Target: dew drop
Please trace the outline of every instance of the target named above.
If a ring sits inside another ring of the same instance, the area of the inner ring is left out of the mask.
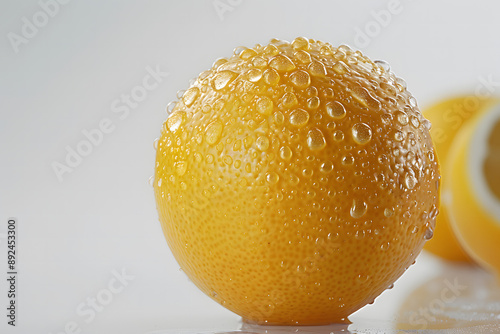
[[[351,91],[351,96],[358,102],[363,106],[368,108],[372,108],[376,110],[380,110],[381,106],[380,102],[376,99],[371,96],[367,89],[359,86],[355,86]]]
[[[334,96],[334,92],[332,88],[326,88],[324,91],[324,96],[327,98],[333,98]]]
[[[303,176],[307,177],[311,177],[313,174],[313,170],[311,169],[306,168],[302,170],[302,172]]]
[[[175,132],[184,122],[186,118],[186,113],[182,111],[178,111],[172,114],[171,114],[167,120],[167,125],[168,129],[172,132]]]
[[[314,198],[316,196],[316,192],[314,190],[310,190],[306,192],[306,196],[310,198]]]
[[[340,61],[339,61],[333,65],[332,68],[337,74],[344,74],[348,72],[349,71],[347,67],[344,62]]]
[[[278,111],[274,113],[274,119],[277,125],[279,125],[283,124],[285,119],[283,113],[279,111]]]
[[[290,92],[286,92],[281,99],[283,107],[287,108],[288,109],[293,107],[297,105],[298,104],[298,100],[295,94]]]
[[[242,59],[246,60],[251,58],[257,55],[257,52],[251,48],[246,48],[246,49],[240,52],[239,57]]]
[[[272,185],[276,184],[279,180],[279,176],[278,174],[274,172],[271,172],[266,175],[267,182],[271,184]]]
[[[292,156],[292,151],[288,146],[284,146],[280,148],[280,152],[279,153],[281,158],[288,161]]]
[[[346,110],[343,104],[337,101],[333,101],[335,102],[327,102],[325,108],[326,106],[326,111],[329,116],[336,119],[341,119],[345,117],[346,115]]]
[[[306,89],[306,94],[310,97],[318,96],[318,91],[316,87],[312,86],[310,86],[310,87]]]
[[[359,274],[356,278],[356,280],[357,282],[362,284],[367,282],[369,279],[369,275],[361,274]]]
[[[318,108],[320,104],[320,99],[316,96],[312,97],[307,100],[307,107],[312,110],[314,110]],[[317,113],[317,115],[321,116],[321,113]]]
[[[250,82],[257,82],[262,78],[263,74],[261,70],[260,69],[252,68],[247,73],[247,77]]]
[[[265,136],[259,136],[256,141],[256,145],[258,149],[262,151],[266,151],[269,147],[269,139]]]
[[[173,111],[177,103],[176,101],[173,101],[169,103],[166,108],[167,112],[167,115],[170,115]]]
[[[424,240],[428,241],[429,240],[433,237],[434,232],[433,232],[432,228],[428,227],[425,232],[424,235]]]
[[[179,176],[183,176],[186,173],[187,169],[187,163],[183,161],[179,161],[174,164],[176,174]]]
[[[351,216],[356,219],[361,217],[366,213],[367,209],[367,205],[364,201],[360,201],[354,200],[352,205],[350,211]]]
[[[387,208],[384,211],[384,216],[387,217],[391,217],[394,213],[391,209]]]
[[[258,100],[256,104],[256,110],[261,114],[266,116],[270,115],[273,109],[273,102],[269,97],[265,96],[261,96]]]
[[[300,182],[300,178],[297,176],[293,174],[290,174],[288,178],[288,180],[290,184],[295,186],[296,185]]]
[[[414,128],[417,129],[420,127],[420,122],[417,116],[412,116],[411,119],[411,123]]]
[[[184,90],[178,90],[176,94],[177,99],[181,99],[186,91]]]
[[[154,179],[154,175],[152,176],[148,179],[148,182],[151,187],[152,186],[153,186],[155,178]]]
[[[276,198],[278,201],[282,201],[284,197],[283,193],[280,191],[279,190],[276,194]]]
[[[237,73],[227,70],[226,71],[222,71],[216,74],[212,81],[213,88],[216,90],[220,90],[224,88],[233,81],[235,80],[238,75]]]
[[[268,85],[273,86],[277,85],[280,79],[280,76],[276,70],[272,69],[266,69],[263,75],[264,76],[264,80]]]
[[[352,165],[354,163],[354,159],[353,155],[349,153],[342,157],[342,161],[341,159],[343,165]]]
[[[334,166],[332,162],[330,161],[324,161],[320,166],[320,171],[324,173],[329,173],[333,170]]]
[[[434,161],[435,157],[433,152],[431,151],[430,150],[427,154],[427,156],[430,162],[431,160],[431,162]]]
[[[267,65],[267,61],[263,58],[259,56],[252,58],[252,63],[256,68],[260,68],[261,69],[266,67]]]
[[[232,160],[231,156],[227,155],[225,157],[224,155],[223,161],[226,165],[231,166],[233,163],[233,158]]]
[[[264,48],[264,54],[271,56],[274,56],[278,54],[279,52],[279,50],[276,45],[270,44]]]
[[[337,142],[341,142],[344,138],[344,133],[340,130],[338,130],[333,133],[333,139]]]
[[[312,61],[308,66],[309,73],[313,76],[320,77],[324,77],[327,75],[327,71],[323,63],[318,61]]]
[[[411,107],[416,108],[417,106],[417,102],[416,100],[412,95],[409,99],[409,103]]]
[[[153,143],[154,150],[157,150],[158,146],[159,138],[156,138]]]
[[[311,56],[307,51],[301,50],[294,54],[294,58],[299,62],[303,64],[306,64],[311,62],[312,61]]]
[[[220,138],[222,133],[223,127],[222,123],[220,121],[216,120],[208,125],[208,126],[205,133],[205,138],[206,142],[210,145],[214,145],[218,142]]]
[[[234,55],[239,56],[243,51],[247,49],[247,47],[241,46],[234,48],[233,53]]]
[[[408,124],[409,123],[409,119],[407,114],[403,111],[401,111],[397,113],[397,119],[400,124],[403,125],[403,126]]]
[[[293,49],[296,50],[308,50],[310,45],[309,46],[309,42],[306,38],[302,37],[297,37],[299,38],[294,39],[292,43],[291,44]]]
[[[228,62],[229,61],[225,58],[220,58],[216,60],[215,61],[212,66],[213,69],[215,70],[224,64]]]
[[[374,63],[376,64],[387,72],[389,72],[391,68],[390,67],[390,66],[386,61],[382,60],[375,60]]]
[[[196,100],[200,94],[200,91],[198,87],[191,87],[184,93],[182,97],[183,101],[186,106],[186,107],[190,107]]]
[[[293,63],[291,59],[284,55],[277,55],[270,60],[269,65],[272,68],[282,72],[294,70],[296,67],[294,63]]]
[[[394,139],[399,142],[404,140],[405,135],[404,134],[402,131],[397,130],[394,135]]]
[[[307,144],[311,150],[321,150],[326,147],[326,142],[325,137],[319,128],[312,128],[307,134]]]
[[[364,123],[356,123],[352,128],[352,135],[355,142],[361,145],[368,143],[371,140],[372,136],[372,132],[370,126]]]
[[[289,77],[291,82],[296,88],[301,89],[307,88],[310,85],[311,81],[310,76],[307,72],[302,70],[300,70],[293,72]]]
[[[298,108],[293,111],[290,115],[289,121],[291,125],[298,127],[302,127],[304,126],[308,123],[309,119],[309,113],[306,111],[302,109]]]
[[[414,188],[417,183],[417,179],[411,174],[407,174],[405,178],[405,183],[407,188],[411,190],[412,189]]]
[[[210,105],[209,104],[205,104],[201,109],[202,113],[204,114],[208,114],[212,109]]]
[[[430,130],[432,126],[431,122],[429,120],[425,119],[424,118],[423,123],[424,125],[427,130]]]

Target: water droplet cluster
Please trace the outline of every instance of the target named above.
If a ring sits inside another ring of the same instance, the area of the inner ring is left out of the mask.
[[[230,309],[237,308],[229,296],[230,286],[244,286],[253,279],[264,287],[267,280],[259,272],[275,272],[280,278],[295,277],[297,288],[306,291],[327,290],[330,295],[326,301],[317,299],[306,305],[312,313],[327,303],[334,313],[346,316],[355,309],[345,296],[366,304],[393,282],[413,261],[434,228],[439,174],[427,124],[402,79],[396,77],[385,62],[373,62],[362,54],[345,46],[336,47],[312,39],[298,38],[291,43],[273,39],[270,44],[237,49],[231,57],[217,60],[211,69],[202,73],[168,110],[169,114],[157,146],[156,180],[162,180],[155,188],[160,215],[168,216],[168,222],[162,222],[170,245],[190,257],[197,267],[188,261],[181,264],[187,274],[193,273],[193,281],[205,291],[216,291]],[[293,313],[296,305],[284,297],[269,299],[268,290],[241,290],[243,295],[266,299],[275,314],[287,310]],[[219,273],[225,261],[236,267],[252,267],[256,274],[234,275],[230,284],[220,282]],[[249,257],[226,258],[220,244],[228,243],[235,249],[244,248]],[[200,270],[204,272],[204,281],[195,279]],[[374,262],[380,270],[369,272]],[[331,273],[342,270],[342,278]],[[356,287],[343,283],[356,281]],[[275,254],[290,254],[287,259]]]

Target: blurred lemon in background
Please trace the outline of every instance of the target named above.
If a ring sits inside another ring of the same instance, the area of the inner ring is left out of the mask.
[[[488,108],[498,100],[491,97],[485,98],[471,95],[458,97],[445,100],[434,105],[424,111],[424,116],[433,123],[430,131],[440,164],[445,166],[449,158],[449,154],[450,148],[460,130],[476,114]],[[426,243],[424,249],[447,260],[456,261],[471,262],[470,258],[459,243],[452,229],[448,210],[442,200],[433,239]],[[443,168],[442,173],[442,177],[446,179],[450,177],[446,170]]]
[[[368,303],[385,290],[413,263],[426,241],[432,237],[438,206],[439,169],[429,132],[429,123],[421,114],[404,81],[393,74],[386,62],[375,62],[345,46],[336,47],[314,40],[298,38],[291,43],[278,40],[251,48],[238,48],[230,58],[217,60],[210,70],[203,72],[183,95],[164,124],[157,146],[154,187],[161,224],[169,246],[184,272],[207,295],[250,322],[287,325],[294,324],[310,325],[344,322],[349,315]]]
[[[499,274],[500,270],[500,105],[496,104],[476,114],[464,127],[457,136],[451,147],[448,160],[445,167],[444,180],[445,187],[443,191],[450,211],[452,224],[458,238],[470,256],[479,263]]]

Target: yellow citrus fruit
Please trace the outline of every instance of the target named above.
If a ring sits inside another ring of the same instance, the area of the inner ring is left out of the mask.
[[[470,95],[452,98],[438,103],[423,111],[424,116],[432,123],[432,127],[430,131],[439,160],[444,167],[448,159],[449,150],[457,134],[473,115],[491,106],[497,99],[479,97]],[[459,243],[454,234],[450,224],[448,212],[445,205],[441,202],[440,213],[437,218],[437,222],[433,238],[423,248],[445,259],[455,261],[471,262],[470,258],[462,248]],[[445,170],[441,175],[446,179],[448,176]]]
[[[431,237],[438,209],[439,170],[429,132],[429,122],[423,118],[404,82],[393,74],[385,62],[375,62],[345,46],[335,47],[318,41],[298,37],[291,43],[278,40],[251,48],[238,48],[230,58],[217,60],[211,69],[202,73],[184,94],[165,123],[158,143],[155,173],[155,193],[161,224],[171,250],[184,271],[204,293],[250,322],[287,325],[291,324],[314,325],[346,321],[348,316],[368,303],[390,286],[415,260],[426,240]]]
[[[447,204],[451,217],[452,225],[457,236],[462,245],[474,260],[500,275],[500,134],[500,106],[496,105],[478,114],[460,131],[450,150],[450,156],[445,168],[448,176],[444,181]]]

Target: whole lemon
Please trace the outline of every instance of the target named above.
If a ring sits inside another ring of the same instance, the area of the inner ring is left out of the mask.
[[[492,97],[482,98],[470,95],[447,99],[432,106],[423,111],[424,115],[433,125],[430,131],[436,151],[442,166],[446,166],[450,149],[461,129],[473,119],[475,115],[489,109],[494,104],[499,102],[497,98]],[[425,245],[424,249],[447,260],[466,262],[472,262],[471,258],[465,252],[456,237],[450,222],[450,216],[446,205],[441,203],[439,216],[437,218],[437,223],[433,239]],[[446,181],[448,169],[443,168],[442,175]]]
[[[500,259],[498,255],[500,250],[500,116],[500,104],[496,103],[474,115],[463,127],[458,133],[449,151],[449,159],[444,167],[446,177],[443,183],[447,201],[447,209],[451,217],[450,222],[456,237],[470,256],[479,264],[496,274],[498,282],[500,283]]]
[[[438,211],[439,170],[429,132],[429,122],[423,118],[404,81],[396,77],[385,62],[375,62],[345,46],[333,47],[328,43],[298,37],[292,43],[273,39],[268,45],[237,49],[230,58],[217,60],[211,69],[202,73],[183,95],[164,124],[157,147],[154,189],[161,224],[169,246],[184,272],[204,293],[250,322],[285,325],[289,324],[314,325],[347,321],[347,316],[370,302],[393,283],[413,262],[432,233]]]

